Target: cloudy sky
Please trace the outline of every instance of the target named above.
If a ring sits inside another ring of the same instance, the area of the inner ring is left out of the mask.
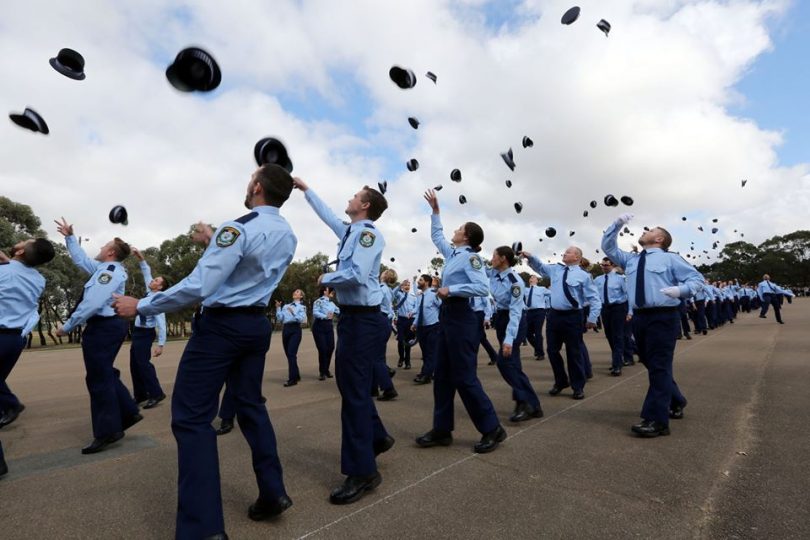
[[[572,242],[594,259],[602,231],[622,210],[637,214],[622,242],[627,248],[644,225],[662,224],[673,232],[677,251],[696,254],[717,241],[760,240],[806,227],[810,192],[809,64],[810,7],[799,1],[582,0],[580,19],[571,26],[560,25],[560,17],[573,3],[550,0],[268,1],[79,0],[57,6],[45,0],[6,0],[0,22],[0,101],[9,113],[34,107],[50,124],[50,136],[30,133],[7,121],[0,129],[0,194],[33,207],[52,237],[59,237],[49,219],[65,215],[93,250],[116,234],[142,249],[182,233],[198,219],[217,224],[242,215],[245,187],[254,168],[253,144],[263,136],[276,136],[285,142],[298,174],[341,215],[347,201],[360,186],[388,180],[390,208],[378,224],[388,243],[383,261],[409,275],[436,255],[429,238],[429,211],[420,194],[438,183],[446,232],[471,219],[486,230],[485,251],[521,239],[525,248],[551,260]],[[222,68],[222,85],[209,94],[183,94],[170,87],[163,73],[178,51],[193,44],[210,51]],[[337,241],[296,192],[282,210],[299,237],[297,260],[321,251],[333,255]],[[74,48],[85,56],[87,79],[78,83],[56,73],[47,62],[62,47]],[[394,64],[411,68],[419,77],[416,88],[400,91],[387,76]],[[110,224],[106,214],[115,204],[125,204],[131,217],[127,228]],[[606,208],[601,202],[606,194],[633,196],[633,208]],[[517,168],[510,172],[498,154],[512,147]],[[594,26],[601,18],[613,25],[608,38]],[[404,163],[415,157],[422,167],[409,173]],[[449,180],[454,167],[463,171],[460,184]],[[524,150],[520,142],[528,134],[535,146]],[[408,126],[408,116],[421,120],[418,131]],[[553,240],[543,234],[550,225],[559,232]],[[423,75],[428,69],[439,77],[436,85]]]

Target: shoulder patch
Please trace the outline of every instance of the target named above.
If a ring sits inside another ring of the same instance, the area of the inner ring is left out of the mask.
[[[360,235],[359,240],[360,245],[366,248],[372,247],[375,242],[376,238],[373,232],[363,230]]]
[[[521,295],[520,286],[516,284],[511,287],[511,293],[514,298],[519,298]]]
[[[111,265],[113,264],[109,265],[108,264],[107,271],[114,272],[116,268],[115,265]]]
[[[216,245],[219,247],[228,247],[234,244],[237,239],[241,234],[239,230],[233,227],[229,226],[224,226],[218,233],[216,237]]]
[[[477,255],[472,255],[469,259],[471,266],[476,270],[480,270],[483,266],[482,262],[479,256]]]
[[[513,272],[506,275],[508,279],[512,284],[516,284],[517,283],[517,279]]]
[[[97,280],[100,284],[104,285],[108,284],[111,280],[112,279],[112,275],[108,273],[104,272],[102,272],[99,276]]]
[[[235,221],[239,223],[244,224],[252,220],[253,219],[258,216],[258,212],[251,212],[233,221]]]

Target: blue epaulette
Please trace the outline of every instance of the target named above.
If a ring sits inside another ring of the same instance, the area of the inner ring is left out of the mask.
[[[233,221],[237,222],[241,224],[245,224],[253,219],[258,216],[258,212],[251,212]]]
[[[508,273],[507,276],[510,282],[513,284],[517,283],[517,279],[514,274],[515,273]]]
[[[110,265],[107,267],[107,271],[115,271],[116,267],[115,265]]]

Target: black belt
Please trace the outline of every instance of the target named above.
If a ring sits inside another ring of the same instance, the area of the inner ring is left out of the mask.
[[[244,306],[230,307],[218,306],[216,307],[203,307],[203,314],[214,315],[242,314],[261,315],[265,314],[267,308],[263,306]]]
[[[465,304],[463,303],[469,304],[470,300],[469,298],[463,297],[450,297],[443,299],[442,302],[448,304]]]
[[[99,322],[119,318],[115,315],[107,316],[96,315],[91,317],[87,320],[88,323],[93,322]]]
[[[627,301],[623,302],[617,303],[604,304],[603,307],[607,308],[620,307],[625,307],[629,306]]]
[[[582,309],[576,309],[562,310],[551,308],[552,313],[564,314],[568,314],[577,313],[582,311]]]
[[[543,311],[547,310],[544,308],[531,308],[526,311],[530,313],[532,312]]]
[[[650,314],[671,312],[679,310],[679,306],[664,306],[662,307],[634,308],[634,313]]]
[[[293,322],[283,323],[283,326],[299,326],[299,328],[301,323],[297,322]]]
[[[22,331],[22,328],[0,328],[0,335],[10,335],[15,334],[20,335]]]
[[[380,311],[380,306],[378,305],[373,306],[353,305],[340,305],[341,312],[348,313],[371,313]]]

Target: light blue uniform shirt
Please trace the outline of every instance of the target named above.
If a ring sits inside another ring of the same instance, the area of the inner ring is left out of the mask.
[[[489,294],[489,287],[487,281],[487,277],[482,259],[468,246],[451,246],[443,236],[443,230],[439,214],[431,214],[431,237],[434,244],[445,259],[442,275],[442,287],[449,288],[449,297],[468,297],[485,296]]]
[[[491,298],[489,296],[485,297],[472,297],[472,309],[477,312],[478,311],[484,311],[484,320],[487,321],[491,320],[492,312],[493,311]]]
[[[295,323],[301,324],[306,321],[306,307],[301,303],[296,301],[277,308],[276,313],[276,321],[282,324]]]
[[[495,309],[499,311],[509,310],[509,319],[503,344],[511,345],[516,337],[525,304],[523,298],[523,294],[525,286],[522,279],[513,268],[508,268],[500,272],[493,269],[489,269],[490,281],[490,287],[495,303]]]
[[[305,198],[323,222],[329,226],[340,240],[336,271],[324,274],[321,280],[321,284],[335,289],[337,297],[342,305],[363,306],[379,306],[382,302],[382,292],[379,286],[380,263],[385,243],[383,236],[374,226],[372,220],[363,220],[350,224],[341,221],[310,188],[305,193]]]
[[[441,305],[441,301],[436,294],[435,289],[427,288],[417,299],[417,305],[413,325],[418,327],[421,326],[430,326],[439,322],[439,316]],[[422,312],[420,318],[420,311]]]
[[[251,213],[237,220],[225,222],[218,230],[215,238],[206,249],[194,270],[185,278],[168,290],[159,292],[138,301],[138,313],[145,315],[175,311],[185,306],[203,301],[203,310],[208,307],[266,307],[273,292],[286,271],[293,257],[297,244],[297,240],[286,220],[279,215],[279,208],[270,206],[256,206]]]
[[[399,287],[393,291],[392,300],[395,312],[397,317],[412,318],[415,313],[417,297],[409,292],[402,291]]]
[[[526,304],[526,309],[547,309],[547,302],[550,296],[550,294],[547,288],[539,285],[532,286],[526,287],[524,293],[524,301]],[[531,303],[529,300],[531,296]]]
[[[324,296],[320,296],[313,304],[313,317],[317,320],[324,320],[328,319],[328,315],[331,313],[335,315],[339,315],[341,310],[328,298]]]
[[[383,299],[380,307],[381,311],[385,314],[388,319],[391,320],[394,318],[393,299],[393,291],[388,285],[384,283],[380,283],[380,288],[383,295]]]
[[[757,289],[757,294],[762,301],[763,297],[763,294],[783,294],[788,295],[787,291],[772,282],[768,280],[763,280],[758,284]]]
[[[627,301],[626,277],[614,271],[610,271],[609,273],[598,276],[594,279],[594,284],[602,302],[603,306],[608,303],[613,304],[620,304]],[[604,298],[604,283],[606,279],[608,283],[608,298]]]
[[[143,328],[157,328],[157,337],[159,346],[164,346],[166,341],[166,323],[165,314],[161,313],[153,316],[138,316],[135,320],[135,326]],[[147,297],[155,293],[148,287],[153,278],[149,264],[145,260],[138,263],[143,276],[147,293]]]
[[[680,289],[680,298],[684,299],[694,296],[704,282],[704,278],[695,268],[679,255],[656,248],[648,248],[646,257],[644,273],[644,285],[645,303],[643,308],[666,307],[677,307],[681,304],[679,298],[672,298],[661,292],[662,288],[676,286]],[[611,260],[626,271],[628,297],[635,312],[640,306],[635,305],[636,293],[637,271],[640,254],[626,252],[619,249],[616,240],[621,226],[614,222],[605,231],[602,241],[602,250]]]
[[[83,324],[90,318],[94,316],[110,317],[115,315],[112,305],[113,299],[112,294],[124,294],[125,285],[128,275],[122,263],[116,261],[106,262],[100,262],[89,258],[79,245],[75,236],[71,235],[66,237],[66,242],[69,253],[73,261],[78,267],[91,275],[84,287],[83,298],[69,319],[65,323],[63,327],[65,332],[70,332],[77,326]]]
[[[25,336],[33,330],[39,320],[38,307],[38,302],[45,286],[45,279],[38,271],[13,258],[6,264],[0,265],[0,328],[21,328],[21,336]]]
[[[551,280],[551,308],[557,310],[564,310],[581,309],[587,301],[591,306],[587,322],[595,323],[600,314],[602,303],[591,276],[577,265],[570,266],[566,282],[570,293],[578,305],[574,306],[569,302],[564,293],[562,281],[566,266],[562,264],[546,264],[533,255],[528,260],[529,267]]]

